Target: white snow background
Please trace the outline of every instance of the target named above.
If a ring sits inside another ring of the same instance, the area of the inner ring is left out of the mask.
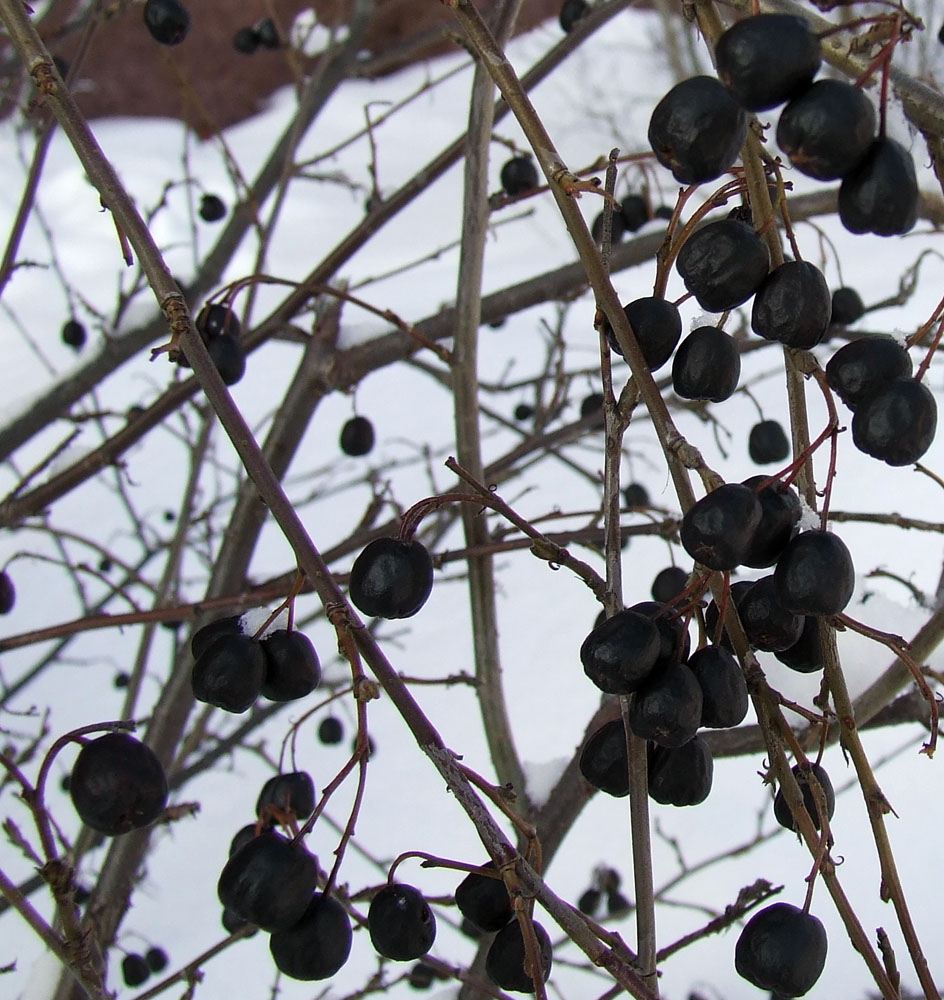
[[[373,464],[407,505],[451,483],[442,461],[453,452],[451,396],[422,371],[402,364],[369,375],[352,399],[336,393],[319,406],[295,467],[318,473],[288,487],[292,496],[322,493],[300,511],[316,544],[325,549],[351,532],[370,496],[366,487],[340,490]],[[521,755],[539,799],[573,751],[600,696],[584,676],[576,654],[599,609],[582,583],[523,552],[499,556],[499,620],[506,694]],[[175,801],[199,801],[200,813],[160,832],[118,941],[129,952],[160,944],[176,969],[223,937],[215,885],[232,835],[252,818],[256,795],[273,770],[259,755],[244,749],[179,792]],[[533,92],[533,99],[566,163],[581,167],[617,147],[643,152],[650,109],[670,84],[655,15],[627,10]],[[355,843],[381,864],[350,848],[340,877],[352,890],[384,881],[386,864],[411,849],[473,863],[486,860],[474,832],[386,699],[368,706],[373,755]],[[934,976],[944,976],[937,940],[941,881],[937,843],[944,819],[940,761],[918,756],[923,732],[912,726],[863,735],[883,788],[897,815],[887,820],[901,876]],[[76,307],[97,349],[113,305],[120,262],[113,224],[60,133],[52,143],[37,201],[63,275],[104,320]],[[708,801],[688,810],[652,805],[656,886],[678,873],[675,840],[689,866],[775,828],[761,755],[717,762]],[[77,362],[58,337],[70,306],[54,270],[19,269],[3,297],[3,415],[12,415]],[[908,638],[927,616],[902,585],[866,574],[885,567],[933,596],[942,567],[941,535],[848,523],[838,527],[858,566],[859,589],[849,614]],[[74,642],[63,660],[8,704],[10,712],[50,709],[50,741],[73,727],[117,717],[124,696],[111,681],[134,660],[140,629],[92,631]],[[95,122],[94,132],[140,207],[154,206],[166,181],[190,177],[231,204],[235,194],[218,142],[198,143],[171,121]],[[660,944],[696,929],[758,877],[786,886],[780,898],[801,905],[812,861],[793,835],[782,830],[758,849],[714,864],[681,884],[657,913]],[[859,289],[867,305],[895,294],[902,271],[925,249],[940,250],[940,237],[921,222],[907,238],[852,237],[831,217],[797,227],[801,249],[836,288],[842,281]],[[451,563],[416,619],[382,625],[378,633],[396,667],[411,677],[435,678],[475,669],[460,566]],[[264,271],[298,280],[361,218],[365,195],[328,182],[296,181],[290,189]],[[376,131],[381,191],[393,191],[466,126],[469,68],[424,94]],[[341,276],[356,285],[456,240],[461,212],[461,164],[457,164],[346,265]],[[855,783],[839,796],[833,828],[840,878],[869,936],[882,925],[894,943],[905,988],[917,987],[893,910],[880,900],[880,871]],[[11,563],[19,600],[1,628],[12,635],[74,618],[79,607],[66,575],[35,555],[58,556],[50,535],[26,527],[2,536],[0,555]],[[856,453],[848,432],[842,435],[832,508],[939,519],[941,487],[908,469],[892,469]],[[627,803],[598,793],[586,808],[546,875],[556,893],[575,902],[601,861],[617,867],[632,895]],[[526,218],[494,227],[486,246],[486,293],[576,258],[550,196],[528,200]],[[305,137],[300,159],[331,148],[362,126],[367,103],[395,101],[468,57],[459,54],[379,81],[345,83]],[[177,416],[125,456],[129,495],[157,529],[164,509],[175,510],[189,469]],[[665,997],[750,998],[762,995],[733,971],[735,927],[666,961],[660,987]],[[422,267],[361,287],[359,294],[413,322],[454,299],[458,252],[449,248]],[[500,329],[481,329],[482,381],[533,376],[543,356],[542,322],[556,323],[555,305],[513,315]],[[138,552],[108,474],[55,504],[47,523],[76,527],[120,554]],[[546,458],[525,478],[508,483],[501,493],[525,516],[598,508],[600,488]],[[271,997],[276,973],[262,932],[206,963],[196,997]],[[449,747],[490,777],[476,703],[468,688],[423,685],[412,689]],[[740,394],[712,409],[728,435],[722,456],[710,425],[679,411],[678,425],[730,481],[760,472],[747,457],[747,435],[758,411]],[[42,945],[14,914],[0,916],[0,964],[17,963],[0,981],[2,996],[47,1000],[55,977]],[[274,343],[255,353],[232,395],[261,437],[299,357],[298,346]],[[812,906],[829,933],[830,957],[811,996],[854,1000],[875,989],[820,884]],[[216,231],[198,220],[191,242],[194,191],[173,187],[152,228],[173,271],[186,280]],[[113,412],[112,430],[130,405],[152,400],[175,375],[172,367],[143,353],[107,381],[83,408]],[[251,178],[293,112],[294,94],[285,90],[265,113],[226,132],[226,143],[244,176]],[[918,290],[907,306],[868,313],[862,329],[911,331],[931,313],[944,283],[944,262],[936,251],[923,262]],[[624,482],[641,481],[658,507],[678,511],[656,443],[646,423],[629,427]],[[279,998],[346,997],[363,986],[378,962],[362,929],[346,966],[329,984],[278,983]],[[7,232],[22,188],[31,141],[7,121],[0,129],[0,231]],[[674,558],[664,540],[639,537],[624,552],[626,602],[648,599],[652,578]],[[317,718],[299,732],[297,761],[322,789],[345,762],[354,715],[342,704],[347,736],[338,748],[316,741]],[[766,415],[786,421],[784,380],[774,351],[746,356],[743,371]],[[893,659],[886,649],[846,633],[839,642],[852,695],[864,689]],[[598,367],[592,297],[583,295],[564,319],[570,364]],[[551,995],[578,1000],[603,994],[607,981],[567,965],[583,957],[571,946],[556,951]],[[379,445],[367,459],[347,459],[337,451],[338,431],[355,407],[375,423]],[[446,961],[468,962],[476,946],[458,933],[455,907],[436,907],[440,932],[432,953]],[[252,577],[260,580],[292,567],[288,546],[269,529],[253,560]],[[141,700],[142,718],[159,693],[171,653],[172,633],[159,629]],[[810,704],[820,682],[762,656],[772,682],[787,696]],[[550,22],[509,46],[511,62],[521,73],[561,36]],[[450,895],[460,877],[408,861],[398,875],[431,895]],[[366,143],[361,140],[317,168],[368,183]],[[48,792],[55,816],[70,836],[79,824],[58,784],[75,755],[67,749],[56,763]],[[4,494],[63,432],[57,427],[1,471]],[[390,328],[348,305],[343,314],[343,343],[368,339]],[[233,485],[234,453],[220,433],[215,441],[219,466],[204,488],[227,496]],[[654,268],[649,264],[614,276],[624,301],[650,293]],[[893,113],[889,130],[913,150],[923,187],[935,190],[923,145]],[[307,704],[290,707],[253,738],[274,758],[289,723]],[[6,653],[0,666],[6,685],[28,670],[48,645]],[[341,675],[331,629],[319,621],[308,630],[331,677]],[[517,433],[484,420],[486,462],[513,445]],[[48,263],[50,247],[34,217],[19,256]],[[0,867],[18,881],[33,867],[9,842],[2,842]],[[339,832],[320,821],[308,841],[327,866]],[[838,790],[853,781],[840,751],[832,746],[823,759]],[[588,469],[602,468],[602,436],[569,449]],[[0,810],[27,830],[29,818],[7,783]],[[354,787],[349,780],[326,811],[343,826]],[[254,247],[247,243],[226,274],[231,281],[253,269]],[[205,567],[195,550],[184,573],[197,600]],[[125,998],[142,991],[122,986],[117,951],[111,955],[109,985]],[[154,311],[145,292],[122,320],[124,329]],[[486,400],[508,415],[528,394],[508,392]],[[599,381],[589,377],[573,385],[568,417]],[[262,286],[253,316],[262,317],[283,292]],[[0,726],[32,732],[37,722],[4,712]],[[817,390],[809,393],[814,434],[826,419]],[[508,149],[495,143],[490,174],[493,191]],[[944,473],[940,439],[923,462]],[[495,132],[525,145],[510,117]],[[612,924],[634,946],[632,916]],[[686,331],[699,315],[695,302],[682,306]],[[585,194],[584,213],[591,220],[603,203]],[[25,342],[23,330],[38,344],[54,375]],[[940,365],[933,364],[928,381],[940,398]],[[428,996],[454,996],[457,988],[439,983]],[[676,186],[662,173],[664,199],[671,203]],[[73,447],[94,447],[95,431],[87,431]],[[101,849],[84,859],[89,873],[102,861]],[[32,900],[47,917],[52,910],[40,892]],[[302,617],[316,608],[311,597],[299,601]],[[389,996],[418,995],[402,982]],[[798,192],[813,184],[789,171]],[[673,273],[668,296],[685,291]],[[88,580],[90,594],[105,593],[101,581]],[[826,450],[817,457],[817,475],[825,475]],[[824,363],[836,345],[816,350]],[[455,530],[443,546],[461,546]],[[601,570],[599,557],[576,550]],[[428,471],[420,448],[431,447]]]

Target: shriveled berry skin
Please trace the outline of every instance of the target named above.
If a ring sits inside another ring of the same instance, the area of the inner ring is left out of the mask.
[[[624,797],[629,794],[628,757],[625,728],[620,718],[603,725],[588,738],[581,752],[578,763],[581,773],[591,786],[614,797]]]
[[[872,233],[881,236],[901,235],[909,231],[917,220],[918,186],[911,154],[896,140],[884,137],[874,142],[863,160],[851,171],[844,176],[840,186],[838,204],[840,221],[847,230],[855,234]]]
[[[654,622],[658,630],[660,638],[660,650],[654,669],[660,669],[670,664],[685,661],[690,649],[690,638],[687,625],[677,613],[667,608],[666,604],[656,601],[642,601],[633,605],[627,610],[640,614]]]
[[[454,894],[456,904],[462,914],[483,932],[491,932],[499,930],[515,917],[509,895],[502,878],[497,878],[484,874],[470,872],[457,887]],[[489,862],[482,867],[495,871],[494,863]]]
[[[815,82],[803,93],[791,101],[782,112],[777,129],[777,141],[796,169],[818,180],[835,180],[850,172],[863,160],[871,145],[875,132],[875,111],[869,99],[861,89],[846,81],[824,79]]]
[[[738,613],[750,645],[757,650],[772,651],[790,648],[799,638],[803,625],[803,618],[783,608],[777,596],[773,575],[769,575],[756,581],[738,604]]]
[[[821,787],[826,809],[826,819],[831,821],[835,808],[835,793],[830,779],[824,768],[819,764],[811,763],[809,771],[800,765],[792,766],[792,772],[801,789],[804,805],[810,816],[816,829],[821,829],[819,811],[816,804],[817,798],[811,787],[810,780],[811,775]],[[774,814],[778,823],[786,829],[796,831],[796,824],[781,787],[774,798]]]
[[[934,439],[937,421],[937,407],[935,398],[926,385],[912,378],[897,378],[859,404],[853,416],[852,425],[853,441],[858,449],[894,467],[909,465],[918,461],[928,450]]]
[[[331,978],[344,966],[350,954],[353,937],[350,919],[344,908],[335,898],[316,893],[298,922],[289,928],[272,934],[270,938],[270,951],[278,969],[291,978],[303,981],[317,981]]]
[[[710,728],[728,728],[739,725],[747,714],[749,700],[745,679],[737,661],[728,650],[721,646],[709,645],[701,648],[690,656],[687,665],[702,689],[702,710],[700,726]]]
[[[715,53],[718,76],[740,105],[750,111],[770,109],[802,93],[811,83],[821,64],[821,56],[818,38],[804,18],[787,14],[763,13],[739,20],[722,34],[717,43]]]
[[[343,425],[339,440],[340,448],[345,454],[356,457],[362,456],[369,453],[373,448],[375,441],[375,434],[373,424],[368,418],[358,415],[353,417]]]
[[[807,261],[787,261],[772,271],[758,290],[753,303],[751,325],[754,332],[768,340],[777,341],[793,348],[808,349],[819,344],[827,332],[831,310],[831,298],[826,280],[820,270]]]
[[[736,161],[747,135],[747,115],[716,78],[707,76],[695,76],[677,84],[664,96],[653,111],[648,130],[648,140],[658,161],[672,172],[676,180],[683,184],[695,184],[715,180]]]
[[[841,613],[854,593],[855,575],[851,554],[841,539],[833,533],[819,530],[809,530],[796,535],[787,546],[778,560],[774,573],[774,579],[778,598],[785,609],[799,615],[836,615]]]
[[[152,37],[161,44],[172,46],[181,43],[188,33],[190,25],[190,16],[186,7],[178,0],[146,0],[143,13],[144,22]]]
[[[365,615],[393,619],[411,617],[421,609],[431,593],[433,578],[433,565],[428,551],[420,541],[385,537],[376,539],[368,544],[356,559],[352,567],[349,592],[351,601]]]
[[[800,501],[796,492],[791,487],[783,487],[776,481],[759,489],[769,478],[759,474],[746,480],[742,484],[755,491],[762,508],[761,520],[755,531],[742,564],[754,568],[765,568],[773,565],[795,532],[801,513]]]
[[[673,388],[677,395],[685,399],[721,402],[729,398],[737,388],[741,369],[739,349],[733,338],[723,330],[710,326],[703,326],[695,329],[682,341],[673,360],[672,375]]]
[[[261,819],[267,807],[274,807],[284,813],[291,814],[298,819],[307,819],[314,810],[315,798],[314,784],[309,774],[299,771],[280,774],[268,779],[260,792],[256,805],[256,813]]]
[[[705,611],[706,629],[711,640],[718,641],[726,649],[733,652],[733,645],[726,629],[722,628],[719,641],[717,637],[720,611],[717,603],[712,598]],[[731,584],[727,606],[733,604],[734,608],[738,609],[743,598],[753,586],[754,580],[740,580]]]
[[[511,921],[497,934],[486,955],[486,974],[491,981],[501,989],[511,992],[534,993],[534,982],[530,974],[524,970],[526,952],[522,931],[518,920]],[[544,982],[549,976],[552,964],[552,949],[549,936],[541,924],[534,920],[533,925],[540,955]]]
[[[414,887],[399,883],[392,883],[384,886],[372,899],[368,912],[367,921],[368,929],[374,949],[384,957],[397,961],[412,961],[425,955],[432,946],[436,935],[436,922],[432,911],[422,894]]]
[[[265,675],[265,658],[259,644],[246,635],[240,634],[219,636],[195,662],[191,675],[191,681],[194,697],[198,700],[230,712],[239,713],[248,710],[260,695]]]
[[[825,370],[827,381],[846,406],[853,410],[864,400],[874,395],[896,378],[911,376],[913,368],[911,357],[907,350],[891,336],[872,335],[849,342],[839,349],[826,364]]]
[[[108,836],[120,835],[149,824],[160,816],[166,804],[168,787],[164,770],[154,752],[143,743],[126,733],[115,732],[103,735],[85,744],[78,755],[70,775],[69,793],[77,813],[86,825]]]
[[[650,372],[658,370],[668,361],[680,338],[682,326],[680,314],[675,304],[661,297],[644,297],[633,301],[624,306],[624,312],[634,332]],[[623,357],[623,352],[609,323],[604,327],[607,340],[612,350]]]
[[[580,658],[587,676],[602,691],[609,694],[628,694],[636,690],[645,680],[653,668],[661,649],[661,638],[657,626],[645,616],[625,609],[606,620],[589,634],[581,645]]]
[[[301,842],[294,842],[275,832],[267,831],[254,838],[230,857],[223,869],[218,882],[218,895],[221,903],[244,920],[270,932],[288,929],[299,921],[307,908],[317,885],[318,863]]]
[[[755,293],[767,276],[770,264],[769,249],[764,241],[751,226],[734,217],[712,222],[699,229],[688,238],[678,254],[676,266],[687,290],[693,294],[700,305],[709,312],[719,313],[742,304]]]
[[[296,630],[288,631],[280,628],[259,642],[265,658],[265,674],[261,689],[262,696],[270,700],[282,702],[295,700],[306,696],[318,686],[321,678],[321,666],[315,650],[307,636]]]
[[[749,546],[755,529],[760,522],[762,510],[756,495],[751,489],[740,484],[729,483],[719,487],[698,501],[684,515],[680,530],[680,537],[683,547],[693,559],[712,570],[730,570],[739,565]]]
[[[754,425],[750,430],[748,446],[750,458],[757,464],[765,464],[782,461],[787,458],[790,452],[790,444],[782,426],[777,420],[763,420]]]
[[[830,323],[846,326],[857,321],[865,313],[865,306],[858,292],[851,287],[843,286],[833,291],[831,302],[831,312]]]
[[[775,658],[794,671],[801,673],[814,673],[824,668],[824,657],[819,618],[808,614],[804,619],[804,624],[799,638],[796,643],[784,650],[774,652]]]
[[[689,741],[695,734],[701,723],[702,711],[702,690],[695,676],[685,664],[677,663],[657,672],[638,690],[630,703],[628,715],[629,726],[638,737],[650,740],[660,746],[677,747]]]
[[[713,757],[707,743],[697,735],[682,746],[673,748],[650,745],[648,759],[648,790],[650,798],[661,804],[679,807],[696,805],[705,800],[710,792],[713,778]]]
[[[768,990],[785,997],[798,997],[808,992],[819,978],[825,965],[827,950],[827,938],[822,923],[814,916],[788,903],[780,902],[767,907],[754,914],[742,930],[735,948],[735,967],[738,974],[762,990]]]
[[[506,162],[501,169],[500,180],[503,190],[512,197],[527,193],[538,186],[538,173],[531,157],[522,155],[514,157]]]

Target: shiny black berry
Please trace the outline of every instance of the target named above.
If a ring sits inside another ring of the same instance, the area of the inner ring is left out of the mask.
[[[298,771],[279,774],[267,780],[259,794],[256,805],[256,814],[260,819],[265,820],[273,815],[272,810],[276,810],[280,813],[303,820],[308,818],[314,810],[315,800],[315,788],[310,775],[305,772]]]
[[[83,347],[87,339],[87,333],[83,324],[74,318],[67,321],[63,326],[61,332],[61,338],[63,343],[77,351]]]
[[[815,779],[823,793],[827,821],[832,818],[835,807],[835,793],[827,772],[821,765],[811,762],[808,769],[799,764],[793,767],[792,772],[801,789],[804,805],[811,818],[816,829],[821,829],[820,813],[817,805],[818,795],[814,793],[811,784],[811,778]],[[796,824],[781,787],[774,798],[774,815],[779,824],[789,830],[797,831]]]
[[[186,7],[178,0],[146,0],[143,13],[144,22],[152,37],[161,44],[172,46],[181,43],[187,35],[190,25],[190,16]]]
[[[245,373],[246,365],[245,354],[240,342],[236,337],[230,334],[221,334],[211,339],[207,347],[210,356],[224,384],[230,386],[239,382]]]
[[[220,197],[214,194],[207,193],[202,196],[199,208],[199,214],[203,221],[210,223],[219,221],[225,217],[226,213],[226,205]]]
[[[719,78],[742,107],[752,111],[767,110],[797,96],[810,86],[821,62],[819,40],[805,18],[789,14],[763,13],[740,20],[721,35],[716,46],[716,65]]]
[[[755,581],[739,602],[737,610],[749,643],[755,650],[774,651],[789,648],[799,639],[803,625],[803,617],[786,610],[780,603],[772,574]]]
[[[482,931],[491,932],[499,930],[514,917],[511,901],[503,879],[492,875],[470,872],[457,887],[454,895],[456,904],[462,914]],[[494,863],[488,862],[483,867],[495,873]]]
[[[647,201],[642,195],[633,193],[623,198],[620,204],[620,212],[627,232],[637,232],[649,219],[649,211]]]
[[[818,180],[835,180],[849,173],[863,160],[873,141],[875,130],[875,110],[863,90],[844,80],[824,79],[814,83],[784,108],[777,129],[777,142],[798,170]]]
[[[412,961],[425,955],[432,946],[436,935],[436,921],[432,911],[421,892],[412,886],[400,883],[389,883],[379,890],[372,900],[367,914],[367,926],[374,949],[384,957],[397,961]]]
[[[849,409],[855,410],[862,401],[875,395],[896,378],[911,376],[913,368],[911,358],[907,350],[893,337],[881,335],[870,335],[847,343],[834,354],[825,367],[827,382]]]
[[[672,382],[675,393],[685,399],[721,402],[729,398],[736,391],[741,371],[740,354],[736,341],[723,330],[712,326],[703,326],[695,329],[681,342],[673,360],[672,373]]]
[[[342,905],[333,897],[315,892],[301,917],[293,926],[273,933],[270,938],[270,951],[278,969],[291,978],[303,981],[319,981],[333,977],[346,962],[350,954],[353,938],[350,918]]]
[[[524,155],[514,157],[506,162],[501,169],[500,178],[501,185],[506,194],[512,197],[524,194],[538,187],[538,172],[531,157]]]
[[[486,973],[489,979],[501,989],[512,992],[535,993],[534,980],[531,973],[525,970],[526,949],[520,924],[516,919],[507,924],[495,937],[486,956]],[[542,925],[534,920],[533,927],[538,946],[542,969],[541,978],[546,982],[552,966],[552,951],[550,939]],[[540,974],[533,970],[535,976]]]
[[[705,800],[711,790],[713,774],[713,757],[706,741],[697,735],[682,746],[669,748],[650,744],[648,758],[648,784],[649,796],[657,803],[679,807],[696,805]]]
[[[755,493],[746,486],[731,483],[720,486],[694,504],[683,517],[680,532],[681,544],[692,558],[711,569],[730,570],[739,565],[749,548],[753,534],[761,519],[762,509]]]
[[[648,130],[648,139],[658,161],[672,172],[676,180],[683,184],[695,184],[714,180],[734,164],[744,143],[747,132],[747,115],[716,78],[708,76],[696,76],[677,84],[660,100],[652,114]]]
[[[656,575],[651,588],[651,595],[655,601],[665,604],[670,602],[685,590],[688,585],[689,573],[680,567],[670,566],[662,570]]]
[[[261,689],[262,696],[272,701],[283,702],[292,701],[306,696],[318,686],[321,678],[320,663],[311,641],[302,632],[280,629],[271,633],[260,642],[265,660],[265,674]]]
[[[728,650],[720,646],[708,645],[694,652],[688,660],[688,666],[702,689],[702,705],[701,726],[709,728],[728,728],[739,725],[747,714],[749,699],[744,675],[736,659]]]
[[[195,699],[234,713],[240,713],[248,710],[260,695],[265,676],[265,658],[260,645],[249,636],[240,633],[218,636],[195,662],[191,675],[192,688]]]
[[[831,301],[831,312],[830,323],[846,326],[855,322],[865,313],[865,306],[859,294],[854,288],[843,286],[833,291]]]
[[[820,618],[808,614],[804,619],[803,629],[796,643],[784,650],[774,652],[775,658],[794,671],[802,673],[813,673],[824,669],[824,653],[822,644]]]
[[[662,643],[658,628],[647,616],[624,609],[606,620],[589,634],[581,645],[580,658],[586,675],[599,689],[609,694],[628,694],[635,690],[644,682],[655,665],[661,651]]]
[[[822,341],[828,328],[831,311],[831,297],[823,273],[811,263],[804,261],[787,261],[771,272],[756,293],[752,310],[751,325],[754,332],[768,340],[776,341],[793,348],[809,349]]]
[[[311,901],[318,879],[318,862],[300,841],[290,840],[273,831],[266,831],[255,837],[231,856],[224,867],[218,882],[218,895],[221,903],[242,919],[270,932],[289,929],[301,919]]]
[[[125,984],[130,987],[139,986],[149,978],[151,971],[144,956],[136,953],[127,953],[122,960],[122,976]]]
[[[668,361],[680,338],[682,326],[679,310],[673,303],[663,298],[650,296],[634,300],[624,307],[624,312],[634,333],[649,370],[654,373]],[[607,340],[612,350],[623,357],[623,352],[609,323],[604,328]]]
[[[334,745],[340,743],[343,738],[343,724],[339,718],[332,716],[328,716],[319,724],[318,737],[321,743],[327,745]]]
[[[785,609],[799,615],[836,615],[841,613],[852,597],[855,583],[855,572],[849,550],[838,536],[830,532],[818,530],[809,530],[796,535],[788,544],[778,560],[774,573],[777,596]]]
[[[754,425],[749,432],[748,449],[750,457],[755,464],[767,464],[775,462],[780,462],[787,458],[790,452],[790,444],[781,424],[775,420],[763,420]]]
[[[676,266],[687,290],[693,294],[701,307],[710,312],[719,313],[744,303],[761,285],[768,273],[770,263],[769,250],[764,240],[748,225],[736,218],[727,218],[710,223],[699,229],[686,240],[677,257]]]
[[[816,917],[788,903],[780,902],[767,907],[754,914],[742,930],[735,948],[735,967],[738,974],[760,989],[785,997],[793,998],[805,994],[813,987],[823,971],[827,952],[827,937],[822,924]]]
[[[685,664],[676,663],[654,673],[636,692],[629,705],[628,722],[634,734],[662,746],[675,747],[681,746],[692,738],[701,724],[702,710],[702,690],[692,671]]]
[[[375,432],[372,422],[366,417],[358,415],[348,420],[342,427],[339,442],[341,450],[346,454],[352,456],[362,456],[368,454],[373,448],[375,441]]]
[[[624,797],[629,794],[628,763],[628,754],[625,729],[621,718],[603,725],[588,738],[580,754],[578,763],[581,774],[590,785],[598,790],[615,797]]]
[[[161,815],[166,804],[168,787],[164,770],[153,751],[143,743],[126,733],[117,732],[106,734],[85,744],[77,756],[70,778],[70,796],[78,815],[86,825],[108,836],[119,835],[150,824]]]
[[[145,959],[151,972],[158,973],[162,971],[167,967],[169,960],[166,952],[160,947],[153,946],[145,953]]]
[[[742,561],[742,565],[757,568],[765,568],[773,565],[795,533],[801,513],[799,497],[792,488],[783,486],[777,481],[766,483],[769,477],[758,475],[745,480],[742,484],[755,491],[761,506],[761,518]]]
[[[909,231],[917,221],[918,187],[914,164],[910,153],[897,141],[883,136],[874,142],[862,161],[852,170],[844,175],[840,186],[838,203],[840,220],[845,228],[854,234],[871,233],[881,236],[901,235]]]
[[[383,537],[370,542],[355,560],[352,568],[349,589],[350,598],[359,611],[368,616],[395,619],[411,617],[421,609],[431,593],[433,578],[433,565],[428,551],[420,541]]]
[[[16,598],[16,590],[12,580],[8,572],[5,570],[0,573],[0,614],[6,614],[10,612],[14,606]]]
[[[933,394],[923,383],[911,378],[900,377],[891,381],[873,395],[859,403],[852,420],[853,441],[858,449],[894,467],[909,465],[918,461],[928,450],[934,439],[937,421],[937,405]]]
[[[198,659],[215,640],[224,635],[236,635],[242,633],[241,616],[235,615],[213,621],[197,630],[191,638],[190,647],[194,659]]]
[[[559,13],[559,22],[562,29],[565,33],[569,33],[580,19],[586,14],[589,8],[586,0],[564,0]]]

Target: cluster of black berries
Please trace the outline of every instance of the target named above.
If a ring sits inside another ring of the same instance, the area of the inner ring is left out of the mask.
[[[265,783],[257,801],[257,822],[241,829],[231,841],[229,858],[218,880],[218,895],[223,907],[222,925],[231,934],[251,925],[270,933],[270,951],[278,969],[291,978],[305,981],[324,980],[336,974],[349,958],[353,937],[350,919],[343,905],[333,896],[318,891],[319,865],[300,838],[291,839],[273,828],[276,823],[295,829],[297,821],[306,819],[314,811],[314,785],[309,775],[301,771],[277,775]]]
[[[195,326],[221,378],[226,385],[236,384],[244,376],[246,365],[245,354],[241,341],[241,325],[234,311],[221,303],[206,304],[195,319]],[[176,359],[177,364],[186,368],[192,367],[183,350],[179,348]]]
[[[612,919],[620,919],[632,911],[634,905],[620,890],[622,876],[614,869],[605,865],[597,868],[594,872],[591,886],[582,893],[577,904],[579,911],[591,917],[596,917],[604,900],[606,904],[606,916]]]
[[[937,419],[936,399],[926,385],[912,375],[912,361],[906,349],[892,337],[873,335],[852,341],[838,350],[826,365],[826,377],[830,386],[853,413],[852,426],[853,441],[858,449],[893,466],[914,464],[926,453],[934,439]]]
[[[715,49],[718,78],[697,75],[674,86],[656,106],[649,124],[649,142],[659,162],[670,169],[680,184],[697,184],[717,178],[734,164],[746,137],[749,112],[768,110],[786,103],[777,127],[777,142],[795,168],[817,180],[842,180],[839,197],[839,215],[844,226],[853,233],[870,232],[885,236],[906,233],[916,222],[918,188],[911,156],[900,144],[884,135],[875,136],[875,109],[861,89],[845,81],[826,79],[813,82],[821,64],[820,42],[805,18],[784,14],[756,14],[737,22],[722,35]]]
[[[652,218],[670,219],[673,211],[663,204],[651,212],[649,202],[642,194],[631,192],[620,201],[619,208],[614,210],[611,215],[611,244],[617,244],[629,233],[635,233]],[[602,243],[605,214],[601,211],[594,219],[591,226],[591,233],[596,243]]]
[[[137,953],[126,953],[122,960],[122,974],[125,984],[130,987],[140,986],[153,974],[163,971],[168,963],[168,957],[165,951],[158,947],[150,947],[144,955]]]
[[[240,616],[231,616],[208,624],[195,633],[191,641],[191,650],[195,661],[191,676],[192,690],[196,699],[234,713],[240,713],[249,709],[260,695],[270,701],[285,702],[303,698],[316,688],[321,678],[320,663],[311,641],[297,630],[277,629],[259,641],[243,632]]]
[[[271,18],[264,18],[253,25],[239,28],[233,38],[233,46],[238,52],[249,55],[253,54],[259,47],[271,50],[276,50],[282,47],[277,28]]]
[[[525,971],[526,947],[523,933],[504,882],[497,872],[493,863],[489,862],[482,866],[483,873],[472,872],[460,883],[455,892],[455,902],[463,916],[477,932],[495,934],[486,954],[486,973],[489,979],[502,990],[512,992],[535,993],[534,983],[530,974]],[[552,949],[549,936],[541,924],[533,920],[533,927],[540,957],[543,979],[548,980],[552,965]]]

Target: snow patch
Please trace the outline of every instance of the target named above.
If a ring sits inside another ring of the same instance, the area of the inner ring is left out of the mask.
[[[821,526],[821,517],[819,513],[809,506],[802,494],[799,498],[800,501],[801,513],[798,523],[798,527],[800,531],[815,530],[820,530]]]
[[[253,635],[260,629],[272,613],[272,609],[264,607],[248,609],[239,619],[239,627],[244,634]],[[287,629],[288,625],[288,609],[283,609],[259,637],[260,640],[266,638],[275,631]]]
[[[539,808],[544,806],[566,767],[569,762],[569,758],[556,758],[550,761],[541,763],[525,762],[523,768],[525,774],[528,797],[535,806]]]

